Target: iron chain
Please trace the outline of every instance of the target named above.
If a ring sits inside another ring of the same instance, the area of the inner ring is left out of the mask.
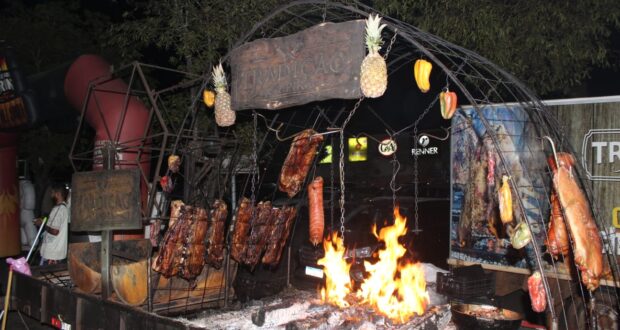
[[[345,120],[340,130],[340,142],[339,165],[340,196],[339,204],[340,208],[340,220],[341,226],[340,228],[342,240],[344,241],[345,227],[344,223],[345,221],[345,183],[344,160],[344,130],[347,125],[356,111],[359,107],[364,99],[363,95],[356,103]]]
[[[414,231],[417,232],[419,231],[419,221],[418,208],[419,184],[418,161],[418,156],[417,152],[414,152],[414,215]],[[428,106],[424,111],[417,119],[414,124],[413,132],[414,140],[414,146],[417,146],[419,142],[418,131],[418,125],[421,120],[427,115],[437,102],[438,98],[435,98]]]
[[[252,154],[251,184],[251,198],[252,206],[255,205],[256,199],[256,183],[258,174],[257,155],[257,115],[256,111],[253,111],[253,137]]]
[[[339,203],[340,209],[340,230],[342,239],[344,242],[345,232],[345,181],[344,158],[344,130],[356,111],[359,107],[364,99],[363,94],[356,103],[343,123],[340,130],[340,141],[339,164],[340,197]],[[389,44],[383,57],[387,59],[388,55],[392,48],[397,36],[397,30],[395,30]]]
[[[397,35],[397,33],[398,29],[395,29],[392,37],[389,44],[383,57],[385,61],[386,60],[387,60],[388,55],[390,52],[396,39]]]

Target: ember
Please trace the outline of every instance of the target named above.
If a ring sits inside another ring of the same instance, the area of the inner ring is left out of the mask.
[[[361,303],[370,305],[380,313],[386,316],[396,323],[406,323],[413,315],[423,315],[429,302],[423,270],[420,264],[402,261],[407,249],[398,242],[399,237],[403,236],[407,233],[406,218],[400,215],[399,208],[394,208],[394,225],[382,228],[377,235],[376,227],[372,229],[377,239],[385,243],[385,248],[378,251],[379,261],[375,263],[365,262],[364,266],[369,275],[364,281],[356,293],[356,297],[361,300]],[[342,240],[334,234],[332,239],[324,241],[325,257],[319,261],[319,265],[323,265],[326,279],[326,286],[321,292],[322,301],[342,308],[351,305],[345,299],[351,288],[351,282],[349,276],[349,269],[351,265],[347,263],[343,256],[345,251]]]

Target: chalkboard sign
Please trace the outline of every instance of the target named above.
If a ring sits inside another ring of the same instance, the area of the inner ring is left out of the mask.
[[[126,229],[142,229],[141,215],[140,184],[140,175],[138,169],[125,169],[123,170],[95,171],[91,172],[78,172],[73,175],[72,184],[71,231],[92,231]]]

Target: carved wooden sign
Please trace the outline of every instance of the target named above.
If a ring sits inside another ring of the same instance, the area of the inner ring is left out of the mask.
[[[80,172],[73,174],[72,183],[71,208],[71,231],[92,231],[126,229],[138,229],[142,228],[140,201],[140,175],[138,169],[126,169],[122,170],[97,171],[89,172]]]
[[[231,84],[232,108],[236,110],[251,109],[278,109],[332,98],[349,99],[359,98],[361,94],[359,84],[360,65],[365,55],[364,38],[364,20],[358,20],[341,23],[323,23],[285,37],[256,40],[234,49],[231,56],[231,67],[232,71]]]

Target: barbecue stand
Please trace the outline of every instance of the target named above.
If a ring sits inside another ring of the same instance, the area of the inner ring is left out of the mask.
[[[418,58],[426,59],[434,65],[430,91],[419,99],[426,105],[416,109],[420,116],[410,124],[405,123],[400,127],[390,127],[362,98],[348,97],[356,101],[325,101],[304,107],[298,104],[292,107],[293,111],[258,110],[251,107],[252,116],[244,111],[237,111],[238,122],[253,122],[253,158],[248,166],[240,166],[243,155],[237,152],[238,143],[233,129],[210,126],[206,137],[197,126],[198,111],[203,111],[202,92],[209,84],[210,72],[201,77],[192,76],[176,86],[159,90],[152,90],[142,70],[143,65],[135,63],[118,71],[130,69],[128,95],[138,95],[149,102],[149,129],[145,131],[138,152],[142,153],[149,149],[156,165],[154,175],[148,177],[141,172],[141,180],[151,185],[147,207],[143,210],[142,221],[167,220],[168,200],[163,197],[158,203],[156,197],[159,175],[165,172],[165,157],[170,154],[181,154],[186,170],[178,180],[188,183],[184,192],[186,203],[201,204],[228,192],[232,194],[231,201],[237,201],[241,195],[272,200],[278,195],[277,187],[269,185],[270,171],[279,172],[278,156],[290,145],[278,139],[288,137],[310,127],[320,134],[328,134],[333,149],[339,148],[338,168],[330,164],[331,205],[339,204],[340,214],[330,209],[332,228],[339,227],[334,218],[344,216],[347,201],[345,197],[345,167],[350,166],[343,162],[344,138],[362,136],[364,132],[354,131],[355,114],[369,109],[391,138],[406,135],[418,139],[420,121],[436,110],[439,92],[448,87],[457,93],[461,104],[469,104],[459,109],[455,118],[465,119],[465,127],[450,127],[451,136],[467,128],[474,117],[487,134],[490,150],[500,157],[496,171],[510,176],[518,212],[530,230],[545,235],[549,205],[548,194],[534,207],[520,197],[527,191],[541,187],[519,184],[523,182],[548,182],[550,172],[545,161],[552,152],[550,147],[541,141],[544,136],[549,136],[559,150],[575,153],[562,134],[561,128],[536,95],[513,76],[479,55],[398,20],[384,16],[382,22],[388,26],[383,30],[383,40],[389,40],[388,73],[392,74],[402,67],[411,67]],[[327,22],[340,23],[367,18],[375,10],[360,3],[349,4],[315,0],[301,0],[288,3],[276,9],[259,22],[233,45],[231,52],[223,57],[223,64],[230,65],[234,50],[250,42],[265,38],[279,38]],[[508,150],[499,142],[504,136],[495,130],[497,123],[507,123],[504,119],[495,117],[494,107],[515,107],[527,129],[527,146],[517,154],[529,159],[524,171],[515,171],[510,162],[515,150]],[[535,236],[527,249],[530,270],[541,271],[547,299],[547,307],[554,328],[571,310],[562,305],[560,314],[551,295],[551,286],[561,289],[558,281],[543,264],[542,242]],[[170,125],[161,99],[166,93],[191,88],[193,98],[180,125]],[[178,313],[186,313],[194,308],[202,308],[214,300],[204,299],[193,302],[187,299],[167,306]],[[228,282],[237,266],[225,252],[224,306],[229,299]],[[71,152],[75,169],[84,168],[75,163],[82,161],[92,162],[93,150],[77,150],[75,142]],[[585,189],[590,205],[596,205],[580,164],[575,164],[576,175],[581,187]],[[395,201],[398,188],[395,179],[403,162],[395,157],[390,185]],[[104,306],[115,306],[113,313],[131,312],[138,317],[144,315],[143,309],[133,309],[110,302],[103,302]],[[152,297],[158,286],[150,277],[148,310],[166,313],[166,308],[156,310]],[[580,300],[587,305],[591,295],[582,290],[570,294],[576,302]],[[89,300],[93,297],[58,289],[68,299]],[[612,273],[611,284],[617,283],[620,275],[617,263],[609,259]],[[620,299],[616,290],[605,290],[605,296],[617,306]],[[206,147],[211,144],[223,146],[204,160]],[[229,183],[246,174],[246,181],[241,189]],[[291,245],[298,237],[290,237],[287,267],[290,275]],[[605,228],[597,211],[593,207],[598,229]],[[54,285],[32,280],[36,284],[56,292]],[[310,172],[319,172],[317,156]],[[139,89],[133,84],[135,75],[141,84]],[[235,214],[236,206],[233,202],[229,209],[231,214]],[[592,318],[588,326],[595,329],[596,321]],[[235,223],[234,215],[228,233],[233,230]],[[414,82],[410,81],[412,93],[416,93]],[[580,289],[579,279],[570,279]],[[148,215],[153,208],[157,211],[154,217]],[[153,320],[164,320],[149,313]],[[414,166],[419,161],[415,153]],[[303,191],[298,198],[305,198]],[[16,283],[23,278],[18,275]],[[451,168],[460,164],[451,163]],[[555,269],[553,259],[550,266]],[[166,319],[167,324],[175,323]]]

